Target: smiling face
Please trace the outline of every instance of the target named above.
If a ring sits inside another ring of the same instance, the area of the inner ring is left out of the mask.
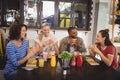
[[[50,26],[46,25],[48,26],[44,26],[42,29],[43,35],[46,37],[48,37],[50,32]]]
[[[27,30],[25,26],[24,25],[21,29],[20,38],[25,38],[26,32]]]
[[[101,33],[99,31],[96,37],[96,43],[100,43],[100,44],[105,42],[105,37],[102,37]]]

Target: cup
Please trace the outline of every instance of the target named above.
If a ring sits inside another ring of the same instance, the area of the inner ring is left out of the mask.
[[[39,60],[39,67],[44,67],[44,60],[45,59],[41,58]]]
[[[47,61],[48,52],[43,52],[43,55],[44,61]]]

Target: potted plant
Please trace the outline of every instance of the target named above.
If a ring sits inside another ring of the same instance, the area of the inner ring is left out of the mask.
[[[63,68],[69,68],[70,58],[71,60],[72,55],[67,51],[63,51],[60,55],[61,60],[62,58]]]

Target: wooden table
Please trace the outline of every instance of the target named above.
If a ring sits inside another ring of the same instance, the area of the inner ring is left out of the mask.
[[[67,70],[67,74],[65,75],[63,75],[63,68],[61,66],[57,66],[54,68],[51,67],[49,61],[47,62],[45,62],[45,67],[43,68],[37,68],[33,70],[29,71],[22,69],[23,68],[18,69],[18,72],[16,73],[15,80],[120,80],[120,72],[117,71],[111,68],[109,68],[103,64],[102,63],[98,66],[92,66],[85,61],[84,62],[83,66],[81,68],[75,67],[69,67],[71,68]]]

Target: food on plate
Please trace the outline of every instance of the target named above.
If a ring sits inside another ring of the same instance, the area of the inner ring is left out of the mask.
[[[86,60],[91,63],[91,62],[94,63],[95,61],[91,58]]]
[[[95,61],[95,60],[91,58],[87,58],[86,61],[91,65],[99,65],[99,63]]]
[[[27,67],[36,67],[37,61],[35,58],[30,58],[27,63],[26,66]]]

